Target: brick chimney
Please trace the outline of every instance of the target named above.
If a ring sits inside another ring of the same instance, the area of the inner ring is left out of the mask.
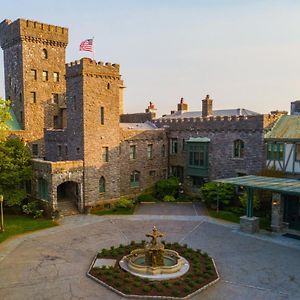
[[[213,115],[213,108],[212,110],[213,99],[211,99],[209,95],[206,95],[206,98],[202,100],[202,117],[205,117]]]
[[[157,110],[154,104],[150,101],[148,106],[145,111],[146,113],[150,113],[152,114],[152,118],[156,118],[156,114]]]
[[[178,112],[182,112],[181,113],[189,111],[188,110],[188,105],[189,104],[185,103],[184,98],[182,98],[181,97],[180,102],[177,107]]]

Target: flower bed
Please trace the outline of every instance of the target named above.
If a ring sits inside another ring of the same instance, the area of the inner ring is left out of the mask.
[[[190,270],[184,275],[175,279],[159,281],[152,281],[137,277],[123,270],[119,266],[119,262],[123,256],[128,254],[133,250],[137,248],[143,248],[145,244],[144,240],[140,243],[133,242],[129,245],[121,245],[117,248],[103,249],[97,254],[96,258],[116,259],[115,265],[111,267],[93,267],[94,261],[89,271],[88,275],[107,287],[124,296],[150,297],[164,296],[165,297],[182,299],[200,291],[212,284],[216,282],[219,278],[215,265],[212,259],[207,253],[187,247],[187,245],[181,245],[177,243],[165,243],[165,248],[177,251],[180,255],[186,258],[190,264]]]

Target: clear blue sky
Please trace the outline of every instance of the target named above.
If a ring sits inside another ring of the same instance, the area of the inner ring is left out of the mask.
[[[300,1],[262,1],[248,0],[240,1],[226,0],[188,1],[165,0],[116,1],[106,0],[40,1],[29,0],[23,1],[12,0],[1,2],[0,20],[7,18],[13,20],[20,17],[68,27],[70,40],[67,50],[67,62],[89,55],[78,51],[80,41],[94,36],[96,44],[95,59],[119,63],[126,87],[125,94],[125,112],[143,111],[151,99],[156,105],[161,115],[175,109],[180,98],[184,97],[190,106],[190,110],[201,110],[201,101],[207,93],[214,99],[214,109],[242,107],[261,112],[279,109],[289,110],[290,102],[300,98]],[[1,50],[0,59],[0,95],[4,96],[3,73],[3,55]]]

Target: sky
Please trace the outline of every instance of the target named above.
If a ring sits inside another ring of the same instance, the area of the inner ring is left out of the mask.
[[[33,0],[1,1],[0,20],[24,18],[69,28],[69,44],[66,51],[68,62],[85,57],[92,57],[88,52],[79,52],[79,43],[85,39],[95,37],[95,60],[120,64],[122,77],[125,83],[125,113],[143,112],[150,101],[154,102],[160,115],[175,110],[181,97],[188,103],[190,111],[201,110],[201,101],[208,93],[213,100],[213,109],[244,108],[265,114],[273,110],[290,110],[290,102],[300,98],[300,1],[284,0],[280,1],[232,0],[182,0],[141,0],[137,1],[95,0],[53,0],[49,1]],[[0,96],[4,97],[4,79],[3,54],[0,49]]]

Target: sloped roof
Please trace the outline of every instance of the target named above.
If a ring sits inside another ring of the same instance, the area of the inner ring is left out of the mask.
[[[151,122],[147,121],[143,123],[120,123],[120,127],[123,129],[128,130],[153,130],[158,129],[156,125]]]
[[[234,185],[248,187],[255,189],[275,191],[283,193],[295,194],[300,195],[300,182],[299,180],[283,178],[279,178],[260,176],[248,175],[250,176],[244,176],[222,179],[213,180],[216,182],[232,184]]]
[[[300,139],[300,116],[292,115],[282,115],[278,120],[271,130],[265,134],[265,139],[284,140],[296,140]]]
[[[190,137],[189,140],[185,141],[188,142],[195,142],[199,143],[197,142],[203,142],[201,143],[206,142],[210,142],[210,139],[206,137]]]
[[[259,115],[259,113],[255,112],[242,108],[238,108],[236,109],[214,110],[213,112],[213,116],[248,116]],[[171,115],[167,115],[161,118],[167,119],[168,118],[172,119],[179,118],[195,118],[202,117],[202,111],[198,111],[184,112],[177,111]]]

